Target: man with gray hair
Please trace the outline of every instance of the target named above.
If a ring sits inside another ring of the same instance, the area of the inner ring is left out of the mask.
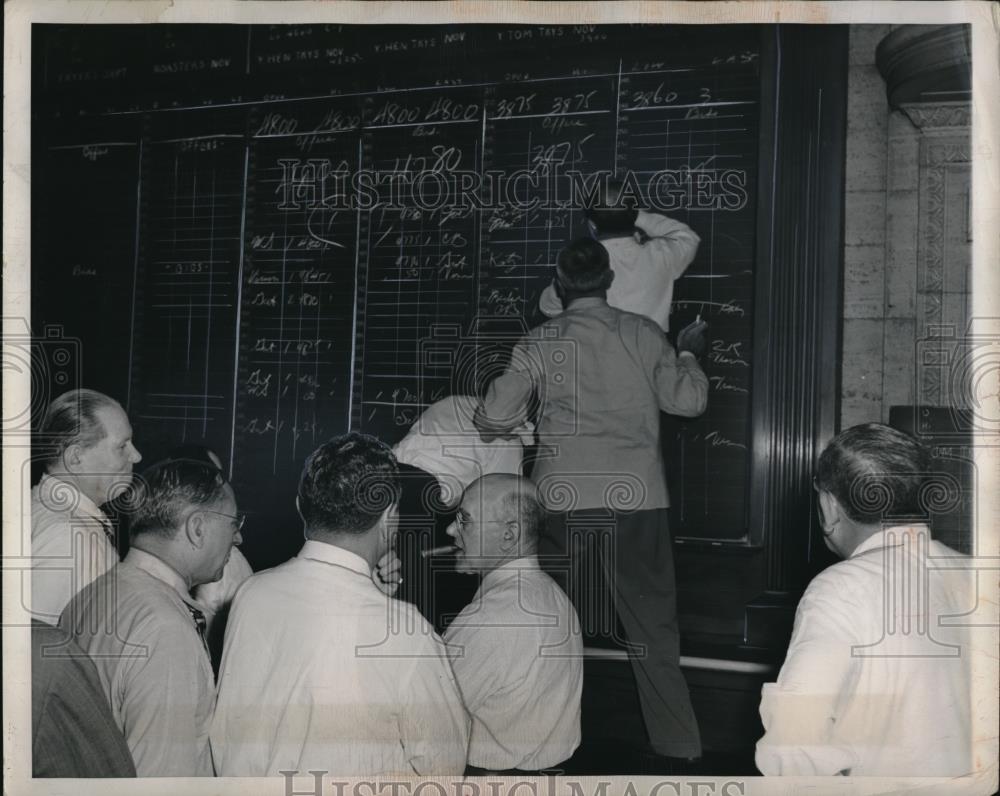
[[[826,569],[810,583],[797,608],[792,640],[776,683],[764,684],[760,713],[766,733],[756,744],[756,764],[764,775],[817,776],[840,774],[863,776],[953,777],[972,773],[970,671],[972,652],[968,623],[960,618],[977,604],[965,557],[932,539],[924,518],[930,458],[914,438],[887,426],[873,423],[852,427],[839,434],[821,454],[815,480],[822,531],[827,547],[845,560]]]
[[[131,481],[133,465],[142,460],[132,441],[132,429],[125,411],[115,400],[95,390],[77,389],[62,394],[51,402],[39,429],[44,445],[45,469],[40,481],[32,490],[31,506],[32,568],[30,609],[36,618],[53,625],[73,595],[117,564],[118,556],[111,522],[99,507],[125,489]]]
[[[115,719],[124,734],[139,776],[212,776],[214,771],[209,742],[209,730],[215,702],[214,678],[205,635],[206,617],[190,594],[191,588],[220,579],[234,546],[240,543],[244,516],[238,513],[233,489],[211,464],[190,460],[171,460],[152,466],[137,481],[132,496],[131,549],[123,562],[82,590],[64,610],[60,623],[93,659]]]
[[[578,618],[570,601],[554,580],[540,569],[537,554],[539,532],[547,517],[532,482],[511,474],[489,474],[471,483],[464,493],[454,522],[447,530],[456,542],[456,570],[467,573],[482,573],[483,579],[473,600],[450,625],[444,636],[465,705],[472,718],[467,774],[494,772],[526,773],[551,768],[569,759],[581,741],[581,700],[583,677],[583,647]]]

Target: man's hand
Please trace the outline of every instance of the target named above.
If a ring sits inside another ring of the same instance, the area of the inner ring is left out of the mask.
[[[678,333],[677,342],[677,346],[678,352],[688,351],[700,359],[706,353],[707,347],[706,331],[708,324],[704,321],[698,320],[688,325]]]
[[[402,563],[395,551],[390,550],[379,560],[372,574],[372,580],[381,591],[389,596],[394,596],[402,581],[401,571]]]

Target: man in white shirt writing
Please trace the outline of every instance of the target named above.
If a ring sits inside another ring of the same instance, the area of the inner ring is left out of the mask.
[[[64,610],[60,623],[93,659],[114,716],[126,739],[140,777],[212,776],[214,772],[208,734],[214,705],[214,678],[205,634],[206,617],[190,593],[193,587],[220,579],[234,545],[240,544],[243,515],[239,515],[233,491],[214,466],[194,461],[167,461],[147,469],[137,481],[131,501],[131,548],[124,561],[80,592]]]
[[[465,704],[472,716],[468,773],[500,772],[523,773],[552,768],[570,758],[581,741],[580,710],[583,676],[583,647],[578,619],[572,604],[557,583],[539,568],[537,553],[538,535],[546,520],[534,484],[515,475],[493,474],[474,481],[465,491],[455,520],[447,531],[456,541],[456,570],[483,574],[477,595],[446,630],[445,638]]]
[[[821,524],[827,547],[845,559],[814,578],[799,603],[791,642],[777,682],[764,686],[760,712],[766,733],[757,743],[756,764],[764,775],[816,776],[820,775],[950,777],[972,773],[970,681],[970,630],[960,618],[976,605],[963,556],[931,538],[921,505],[930,458],[916,439],[882,424],[868,424],[849,428],[834,439],[820,456],[816,480]]]
[[[700,238],[687,224],[657,213],[634,209],[635,199],[623,191],[624,185],[621,180],[609,180],[606,185],[600,185],[599,203],[585,211],[591,236],[607,249],[615,279],[607,291],[607,304],[614,308],[642,315],[656,322],[665,333],[669,330],[674,282],[682,276],[697,254]],[[564,311],[565,305],[553,282],[540,295],[539,308],[547,317],[556,317]]]
[[[465,768],[469,723],[441,640],[412,604],[390,598],[376,582],[387,580],[386,555],[395,541],[399,482],[397,462],[388,447],[370,436],[353,433],[328,441],[308,457],[300,482],[297,503],[304,525],[305,543],[296,558],[252,577],[240,588],[231,610],[220,672],[219,696],[211,737],[218,773],[224,776],[277,776],[282,772],[320,770],[348,776],[461,774]]]

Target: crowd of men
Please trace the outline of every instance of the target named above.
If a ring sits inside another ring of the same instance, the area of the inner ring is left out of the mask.
[[[113,398],[77,389],[52,401],[41,429],[48,445],[45,473],[32,492],[33,699],[34,776],[275,776],[281,771],[326,770],[346,775],[526,773],[557,770],[580,745],[584,649],[573,585],[560,575],[577,555],[596,555],[611,587],[615,609],[634,652],[630,658],[650,747],[665,758],[696,758],[702,753],[698,725],[680,664],[668,494],[659,439],[660,412],[696,417],[706,406],[709,383],[697,360],[705,351],[704,323],[681,329],[674,347],[666,339],[671,284],[693,259],[699,238],[680,222],[621,208],[591,215],[591,236],[571,242],[562,252],[541,308],[551,317],[514,347],[508,368],[479,396],[453,396],[433,407],[394,451],[371,436],[351,432],[320,445],[305,462],[295,500],[306,541],[295,558],[255,575],[237,550],[245,518],[218,457],[206,450],[181,449],[132,477],[140,458],[126,413]],[[885,517],[916,517],[927,457],[918,443],[900,432],[873,423],[840,433],[821,455],[816,484],[826,544],[846,560],[817,576],[802,599],[786,662],[776,683],[765,686],[757,761],[763,774],[961,775],[971,769],[967,656],[910,656],[911,635],[895,635],[888,654],[858,655],[856,649],[880,640],[887,556],[902,568],[929,543],[934,556],[957,555],[932,540],[921,522],[887,524]],[[416,599],[400,599],[402,563],[395,549],[406,511],[407,471],[438,487],[458,572],[479,576],[477,591],[441,635]],[[933,616],[969,610],[967,587],[956,568],[932,585]],[[115,497],[124,508],[130,549],[120,562],[111,523],[100,507]],[[875,508],[855,489],[859,478],[875,479],[889,497]],[[936,640],[963,651],[963,627],[952,624]],[[530,478],[520,471],[524,443],[538,444]],[[454,438],[463,440],[461,456],[446,456]]]

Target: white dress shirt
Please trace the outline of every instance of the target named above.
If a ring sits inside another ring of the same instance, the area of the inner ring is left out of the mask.
[[[583,645],[578,619],[572,604],[552,578],[540,570],[536,556],[513,560],[485,574],[476,596],[447,629],[445,639],[462,695],[473,721],[468,764],[498,772],[515,768],[532,771],[557,765],[570,757],[581,741],[580,710],[583,676]]]
[[[970,689],[970,634],[960,617],[976,605],[969,569],[961,569],[964,556],[931,539],[926,526],[888,528],[864,541],[847,560],[832,566],[813,579],[798,606],[792,639],[777,682],[764,685],[760,712],[766,733],[757,743],[756,764],[765,775],[809,776],[848,773],[853,776],[956,776],[972,772]],[[940,567],[950,561],[954,569]]]
[[[211,734],[214,757],[220,776],[277,776],[280,770],[325,770],[341,776],[462,774],[466,762],[469,722],[441,640],[413,605],[386,596],[372,582],[369,565],[356,554],[329,544],[309,540],[295,558],[275,568],[255,574],[240,589],[230,613],[220,677],[218,701]]]
[[[694,259],[700,242],[700,237],[684,223],[659,214],[639,210],[635,226],[648,236],[648,240],[641,244],[635,235],[600,239],[601,244],[608,250],[611,267],[616,275],[607,293],[607,302],[611,307],[642,315],[655,321],[664,332],[668,331],[674,281],[679,278]],[[550,284],[540,296],[540,309],[546,316],[553,317],[563,312],[563,305]]]
[[[137,774],[142,777],[213,776],[213,767],[208,736],[214,704],[214,678],[208,654],[189,606],[196,607],[181,576],[161,559],[133,546],[123,562],[79,593],[64,610],[60,625],[75,636],[78,643],[93,659],[116,721],[122,731],[134,759]]]
[[[466,487],[481,476],[496,473],[520,475],[524,448],[520,439],[497,439],[489,443],[483,442],[473,422],[478,399],[472,396],[453,395],[436,402],[424,411],[404,438],[393,449],[399,461],[422,469],[438,478],[447,504],[457,503]],[[526,425],[523,432],[531,434]]]
[[[44,475],[31,492],[31,599],[29,609],[36,619],[55,625],[65,606],[75,594],[109,570],[118,563],[118,554],[113,540],[110,521],[102,511],[73,485],[54,476]]]

